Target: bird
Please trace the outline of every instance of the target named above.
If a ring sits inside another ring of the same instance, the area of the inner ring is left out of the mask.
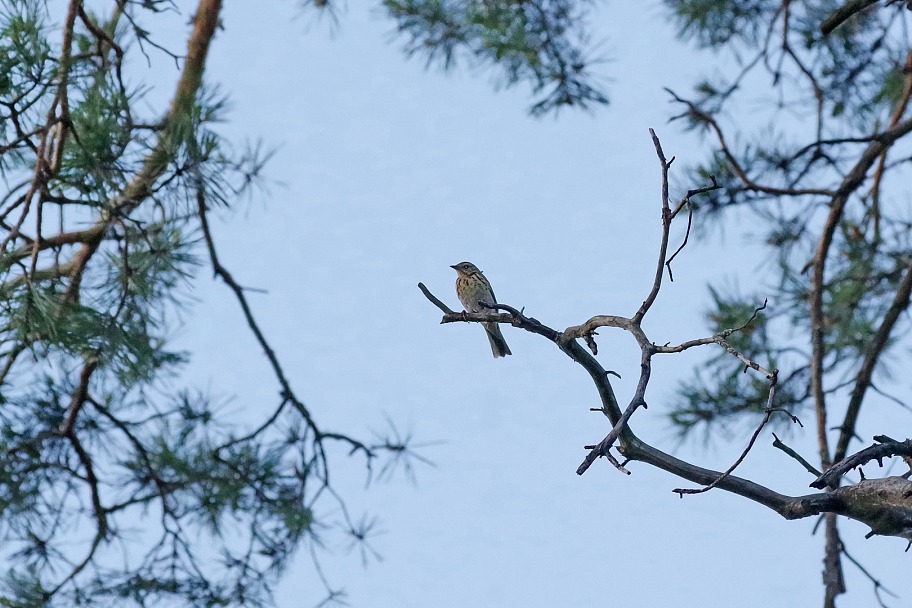
[[[494,312],[493,310],[481,304],[491,305],[496,304],[496,299],[490,283],[481,271],[473,264],[469,262],[463,262],[450,266],[457,271],[456,290],[457,296],[467,312]],[[498,323],[490,322],[482,322],[494,356],[496,358],[512,354],[502,334]]]

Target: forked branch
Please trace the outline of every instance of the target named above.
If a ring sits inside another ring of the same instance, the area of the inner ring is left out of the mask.
[[[656,276],[649,294],[633,317],[598,315],[580,325],[557,331],[511,306],[499,304],[491,308],[507,313],[456,313],[419,282],[420,291],[444,314],[441,323],[473,323],[490,322],[510,325],[545,337],[588,372],[602,400],[600,409],[613,426],[607,436],[597,444],[586,446],[590,451],[576,472],[581,475],[601,456],[609,457],[622,472],[629,473],[623,465],[635,461],[646,463],[704,487],[695,490],[675,489],[680,494],[704,492],[716,488],[733,493],[768,507],[789,520],[827,513],[839,514],[870,524],[873,534],[906,536],[912,528],[912,504],[900,509],[885,510],[870,500],[871,493],[882,489],[901,497],[906,487],[912,488],[912,482],[899,478],[866,481],[856,485],[804,496],[788,496],[732,473],[752,449],[763,428],[775,412],[784,412],[796,423],[801,424],[794,416],[774,404],[778,371],[766,369],[732,348],[725,340],[732,333],[746,328],[766,305],[758,307],[750,319],[740,326],[711,337],[684,343],[678,346],[656,346],[641,328],[641,321],[661,291],[663,268],[666,262],[669,225],[673,216],[667,204],[667,173],[671,162],[666,161],[657,137],[651,132],[662,167],[663,230]],[[641,407],[646,407],[646,391],[651,373],[651,358],[656,353],[671,354],[706,344],[718,344],[749,368],[765,376],[771,385],[764,417],[741,455],[727,471],[719,472],[681,460],[639,439],[631,428],[633,415]],[[626,408],[622,411],[609,380],[610,373],[595,359],[594,335],[599,327],[612,327],[628,331],[637,343],[641,352],[641,372],[636,389]],[[907,449],[912,453],[912,439],[907,446],[894,441],[889,447],[877,446],[876,454],[898,454]],[[847,463],[845,470],[829,470],[826,475],[839,476],[857,464]],[[627,460],[619,463],[608,451],[614,447]],[[577,340],[583,339],[593,352],[588,352]],[[703,192],[716,188],[714,184],[698,191]]]

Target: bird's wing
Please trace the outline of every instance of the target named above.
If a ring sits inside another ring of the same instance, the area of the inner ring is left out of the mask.
[[[496,297],[494,293],[493,288],[491,285],[490,280],[489,282],[483,274],[482,275],[484,281],[487,285],[488,287],[488,291],[490,292],[492,300],[491,304],[496,304],[497,302]]]

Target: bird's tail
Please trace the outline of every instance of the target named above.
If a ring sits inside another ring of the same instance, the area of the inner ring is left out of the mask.
[[[493,356],[496,358],[512,354],[500,330],[499,324],[495,323],[483,323],[492,350]]]

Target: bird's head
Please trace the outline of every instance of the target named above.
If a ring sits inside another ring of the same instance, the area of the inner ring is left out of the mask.
[[[481,271],[473,264],[469,262],[462,262],[451,266],[451,268],[455,269],[460,275],[464,275],[476,273],[481,273]]]

